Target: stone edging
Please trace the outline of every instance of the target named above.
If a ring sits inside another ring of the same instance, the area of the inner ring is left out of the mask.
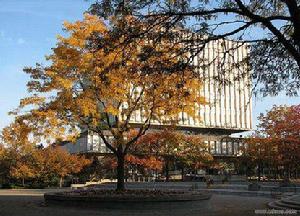
[[[120,196],[98,195],[90,196],[68,195],[65,193],[55,192],[57,193],[45,193],[44,198],[46,203],[72,203],[76,206],[76,203],[105,203],[146,203],[169,202],[181,202],[192,201],[207,200],[211,198],[210,194],[195,192],[190,192],[186,192],[177,194],[170,194],[162,195],[154,196],[156,195],[150,196],[145,196],[139,195],[141,196],[126,195]]]

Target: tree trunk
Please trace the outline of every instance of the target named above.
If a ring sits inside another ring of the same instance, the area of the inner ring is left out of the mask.
[[[259,163],[258,168],[257,172],[258,170],[258,181],[260,181],[261,177],[261,165]]]
[[[63,182],[63,177],[60,177],[59,186],[61,188],[62,188]]]
[[[115,190],[120,191],[125,190],[125,186],[124,182],[125,178],[125,155],[122,153],[121,153],[117,155],[117,189]]]
[[[165,166],[165,170],[166,182],[169,182],[169,161],[170,160],[166,159]]]
[[[25,180],[26,179],[22,178],[22,186],[25,187]]]
[[[181,169],[182,181],[184,181],[184,176],[185,172],[184,174],[185,169],[184,171],[184,167],[183,165]]]

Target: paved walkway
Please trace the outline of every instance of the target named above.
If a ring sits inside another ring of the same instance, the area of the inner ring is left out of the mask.
[[[297,202],[300,203],[300,195],[296,195],[298,196],[294,196],[293,198],[290,199]]]
[[[244,184],[213,184],[208,190],[206,183],[200,182],[131,182],[126,184],[126,188],[133,189],[170,189],[189,190],[191,189],[201,191],[208,193],[226,195],[254,196],[262,196],[272,198],[274,194],[271,190],[279,188],[272,184],[268,185],[266,184],[262,185],[259,191],[248,191],[248,185]],[[280,188],[279,192],[286,195],[296,193],[300,194],[300,187],[294,188],[295,187],[288,188],[284,187]],[[106,183],[102,184],[89,185],[88,187],[92,188],[113,189],[116,187],[115,183]]]
[[[54,190],[0,190],[0,215],[3,216],[80,216],[84,215],[93,216],[117,216],[121,215],[140,216],[150,216],[163,215],[182,216],[180,215],[188,216],[201,215],[206,216],[210,215],[214,216],[241,215],[245,216],[250,215],[254,215],[254,209],[267,209],[266,204],[272,199],[261,197],[246,197],[214,194],[211,199],[206,201],[184,202],[154,204],[149,204],[137,206],[130,206],[120,209],[89,209],[82,207],[60,206],[45,206],[43,200],[43,194]]]

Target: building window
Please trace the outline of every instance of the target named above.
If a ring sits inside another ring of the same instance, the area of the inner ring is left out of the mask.
[[[92,143],[92,138],[93,136],[92,135],[88,135],[88,141],[87,141],[90,146]]]
[[[224,154],[227,154],[227,145],[226,141],[222,141],[222,152],[220,153]]]
[[[233,154],[236,155],[238,154],[239,147],[238,144],[240,144],[236,141],[234,142],[233,143]]]
[[[209,151],[210,147],[209,145],[209,141],[204,141],[205,146],[205,150],[208,151]],[[201,147],[201,149],[202,149],[202,148]]]
[[[241,155],[243,151],[244,147],[244,144],[242,142],[238,142],[238,147],[239,145],[238,150],[238,155]]]
[[[211,154],[215,154],[215,141],[209,141],[210,143],[210,152]]]
[[[229,155],[232,155],[233,154],[232,149],[233,151],[232,144],[233,144],[230,140],[227,144],[227,150]]]
[[[92,148],[91,150],[96,151],[100,150],[99,149],[99,136],[97,135],[93,135]]]
[[[216,154],[221,154],[221,142],[217,141],[216,142]]]

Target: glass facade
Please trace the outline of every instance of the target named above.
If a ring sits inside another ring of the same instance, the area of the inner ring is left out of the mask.
[[[211,154],[215,154],[215,148],[216,150],[215,145],[215,141],[209,141],[210,145],[210,152]]]
[[[221,142],[220,141],[216,141],[216,150],[215,154],[221,154]]]
[[[243,146],[245,145],[241,142],[243,141],[236,140],[232,139],[234,140],[218,141],[208,141],[209,145],[209,150],[210,154],[214,155],[235,156],[240,155],[241,153],[241,148],[245,147]]]

